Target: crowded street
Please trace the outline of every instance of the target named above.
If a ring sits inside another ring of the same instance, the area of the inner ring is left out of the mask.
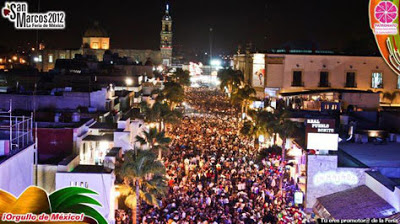
[[[400,223],[400,0],[317,1],[165,1],[80,1],[5,1],[1,3],[0,68],[0,223],[155,224],[314,224],[337,223]]]
[[[141,211],[142,223],[222,223],[226,224],[237,223],[306,223],[305,214],[293,204],[293,193],[296,189],[292,181],[283,171],[280,160],[281,156],[272,154],[257,163],[258,150],[254,148],[253,140],[239,135],[239,129],[241,125],[238,112],[221,92],[204,88],[197,88],[186,91],[186,104],[192,109],[192,113],[186,113],[182,122],[178,124],[167,128],[167,134],[172,140],[167,158],[163,158],[167,169],[168,192],[166,197],[162,199],[162,206],[157,208],[143,204]],[[279,190],[279,179],[284,174],[282,191]]]

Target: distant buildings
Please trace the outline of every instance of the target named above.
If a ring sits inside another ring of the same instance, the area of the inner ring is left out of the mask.
[[[172,28],[172,18],[169,12],[169,5],[166,5],[166,9],[165,14],[162,19],[162,27],[160,35],[160,50],[149,50],[127,49],[115,49],[110,46],[110,37],[106,31],[96,23],[93,26],[86,30],[82,38],[82,46],[78,49],[68,49],[64,50],[58,49],[48,49],[40,50],[39,53],[34,56],[32,60],[37,66],[36,67],[41,71],[48,71],[54,69],[57,59],[74,59],[76,54],[85,55],[94,55],[99,61],[103,61],[103,56],[107,51],[111,51],[113,53],[117,53],[122,57],[128,57],[137,62],[144,64],[151,62],[157,65],[162,64],[168,66],[172,65],[172,37],[173,33]]]
[[[68,88],[55,88],[46,94],[34,95],[35,94],[11,93],[0,94],[0,109],[7,109],[11,99],[12,103],[12,109],[32,111],[43,110],[43,109],[74,110],[81,108],[88,108],[94,111],[106,111],[111,110],[113,104],[107,102],[112,100],[113,98],[109,96],[108,92],[113,90],[105,88],[98,90],[89,90],[85,91],[79,90],[75,91],[72,87]]]

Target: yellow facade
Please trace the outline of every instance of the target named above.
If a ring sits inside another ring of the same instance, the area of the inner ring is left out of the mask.
[[[110,47],[110,38],[108,37],[83,37],[83,48],[88,47],[91,49],[97,49],[108,50]]]

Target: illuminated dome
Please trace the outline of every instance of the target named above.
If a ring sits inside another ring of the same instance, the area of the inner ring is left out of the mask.
[[[95,22],[93,26],[87,29],[84,34],[84,37],[108,37],[108,32],[107,34],[106,30],[101,27],[100,27],[98,22]]]

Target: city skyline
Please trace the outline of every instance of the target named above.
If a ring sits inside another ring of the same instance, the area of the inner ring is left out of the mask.
[[[160,18],[163,16],[166,2],[171,5],[171,14],[173,19],[174,45],[179,45],[186,51],[209,51],[209,28],[213,29],[213,47],[216,54],[227,53],[234,53],[240,44],[244,49],[246,43],[251,42],[257,50],[287,47],[329,49],[340,51],[349,51],[351,47],[365,49],[372,48],[371,52],[376,52],[372,33],[369,28],[367,10],[368,6],[367,2],[359,0],[350,2],[340,1],[325,1],[291,2],[255,1],[251,4],[247,4],[236,1],[205,1],[197,5],[192,2],[166,1],[162,0],[149,2],[131,2],[122,1],[112,4],[105,1],[86,1],[79,4],[75,2],[54,2],[42,0],[40,4],[41,12],[53,10],[62,10],[66,12],[66,29],[58,31],[39,31],[39,39],[44,41],[50,48],[79,48],[81,44],[81,39],[83,32],[96,21],[107,30],[111,37],[111,48],[157,49],[159,45],[159,31],[161,27]],[[36,43],[36,31],[18,31],[14,29],[12,24],[5,20],[1,20],[0,29],[6,31],[7,35],[0,37],[0,47],[16,48],[28,42]],[[29,1],[29,11],[37,11],[38,1]]]

